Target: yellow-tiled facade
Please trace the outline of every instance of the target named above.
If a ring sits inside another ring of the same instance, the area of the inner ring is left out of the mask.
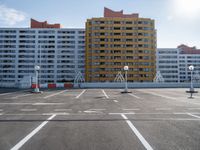
[[[156,73],[156,35],[154,20],[146,18],[109,18],[103,17],[101,18],[96,18],[88,19],[86,23],[86,57],[85,61],[86,67],[85,78],[86,82],[113,82],[115,78],[119,71],[124,74],[123,68],[125,65],[129,65],[128,78],[128,82],[152,82],[154,77]]]

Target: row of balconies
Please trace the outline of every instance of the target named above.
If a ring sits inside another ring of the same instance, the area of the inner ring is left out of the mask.
[[[103,21],[98,21],[100,20],[95,21],[94,19],[89,21],[88,23],[87,21],[87,26],[89,27],[93,26],[93,27],[97,26],[95,27],[107,27],[111,26],[110,27],[114,26],[116,27],[127,26],[131,26],[131,27],[135,26],[146,27],[150,27],[154,25],[153,21],[150,21],[150,20],[146,22],[148,23],[144,24],[143,24],[137,21],[130,20],[130,19],[126,21],[124,20],[123,22],[120,18],[119,21],[110,20],[110,17],[109,20],[107,20],[103,18],[105,20]]]
[[[139,59],[139,58],[141,59],[145,57],[151,57],[151,59],[155,59],[155,56],[152,54],[140,53],[136,54],[124,53],[97,53],[93,54],[92,55],[90,54],[89,56],[92,56],[93,59],[112,59],[116,57],[121,57],[122,59],[126,59],[128,57],[133,57],[135,59]]]
[[[131,51],[140,50],[149,50],[150,52],[150,50],[153,51],[154,51],[154,55],[155,55],[156,49],[155,47],[146,48],[142,47],[132,48],[134,47],[111,47],[113,48],[109,47],[102,47],[104,48],[100,47],[97,47],[89,48],[89,44],[87,48],[86,46],[86,51],[92,49],[92,51],[94,54],[96,49],[97,50],[100,52],[100,50],[109,50],[107,51],[115,50],[119,50],[123,51],[130,50],[130,51],[133,50]]]
[[[134,62],[151,62],[155,63],[155,60],[153,59],[148,60],[138,59],[134,58],[134,59],[127,60],[125,56],[122,60],[122,56],[120,59],[115,59],[111,57],[112,58],[108,57],[103,57],[105,58],[96,59],[95,61],[93,58],[92,62],[117,62],[121,61],[123,63],[124,62],[128,62],[126,63],[131,62],[129,63]],[[91,62],[90,60],[89,62]]]
[[[92,33],[88,33],[87,37],[98,38],[114,38],[112,37],[116,38],[114,37],[123,38],[128,38],[137,37],[139,38],[142,37],[140,38],[145,37],[155,37],[154,33],[146,32],[139,33],[131,32],[125,32],[127,33],[120,31],[122,32],[117,31],[119,32],[100,32]]]
[[[106,27],[108,26],[92,26],[94,27],[89,27],[89,31],[92,30],[94,32],[102,31],[106,32],[117,31],[129,32],[133,31],[131,32],[135,31],[139,32],[144,31],[155,31],[153,30],[155,29],[150,26],[145,26],[147,27],[141,26],[117,26],[119,27],[112,26]]]
[[[87,44],[110,44],[108,45],[114,44],[118,44],[122,45],[127,44],[133,45],[144,44],[153,44],[154,42],[155,41],[149,38],[147,40],[146,38],[140,39],[136,38],[132,39],[123,39],[125,38],[119,40],[119,41],[112,39],[114,40],[108,39],[110,40],[100,41],[96,40],[91,42],[91,41]]]

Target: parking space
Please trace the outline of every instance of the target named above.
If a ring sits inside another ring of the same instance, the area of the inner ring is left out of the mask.
[[[189,117],[191,116],[183,115],[157,115],[140,116],[135,117],[140,119],[130,120],[151,145],[154,149],[168,149],[172,150],[177,149],[185,149],[198,150],[200,146],[199,142],[200,138],[200,134],[198,131],[200,127],[200,123],[199,119]],[[132,118],[134,117],[130,115],[127,117]]]
[[[82,115],[78,115],[74,116],[58,116],[54,119],[58,120],[55,122],[50,122],[45,128],[45,129],[40,132],[35,136],[34,136],[32,140],[23,147],[24,150],[29,148],[34,147],[34,149],[80,149],[90,150],[95,149],[95,150],[110,149],[118,149],[129,150],[131,146],[137,149],[143,149],[142,144],[138,141],[136,136],[130,132],[126,125],[120,120],[120,116],[114,116],[94,115],[90,116]]]
[[[2,150],[6,150],[10,149],[15,145],[17,141],[19,141],[27,135],[31,131],[37,127],[40,123],[40,120],[46,120],[47,116],[38,116],[31,115],[31,118],[30,116],[22,115],[1,115],[0,118],[0,146]]]
[[[133,149],[154,149],[158,150],[181,149],[200,149],[200,134],[198,131],[200,128],[200,101],[199,94],[196,94],[193,99],[188,98],[188,94],[185,93],[186,89],[131,89],[132,93],[122,94],[120,89],[61,89],[57,90],[46,90],[40,94],[34,94],[28,91],[11,91],[15,93],[7,91],[1,92],[0,107],[0,132],[1,136],[0,145],[1,149],[10,149],[14,150],[21,149],[43,149],[47,150],[56,149],[82,149],[89,150],[98,149],[111,150],[122,149],[126,150]]]

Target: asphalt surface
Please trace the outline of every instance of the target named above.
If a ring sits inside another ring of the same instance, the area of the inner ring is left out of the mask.
[[[188,89],[129,89],[133,93],[125,94],[121,94],[121,89],[72,89],[46,90],[40,94],[35,94],[26,90],[0,89],[0,150],[6,150],[10,149],[15,150],[19,149],[26,150],[103,150],[140,150],[144,149],[153,150],[200,150],[200,93],[195,94],[193,99],[189,98],[189,94],[185,92]]]

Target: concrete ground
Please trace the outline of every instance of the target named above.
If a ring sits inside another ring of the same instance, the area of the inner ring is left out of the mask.
[[[186,89],[131,89],[132,93],[126,94],[121,94],[121,89],[76,89],[68,90],[64,89],[56,90],[46,90],[41,94],[34,94],[26,90],[15,91],[15,90],[0,89],[0,150],[6,150],[10,149],[15,150],[19,149],[26,150],[103,150],[140,150],[144,149],[153,150],[200,150],[200,93],[195,94],[193,99],[189,98],[189,94],[185,93]]]

